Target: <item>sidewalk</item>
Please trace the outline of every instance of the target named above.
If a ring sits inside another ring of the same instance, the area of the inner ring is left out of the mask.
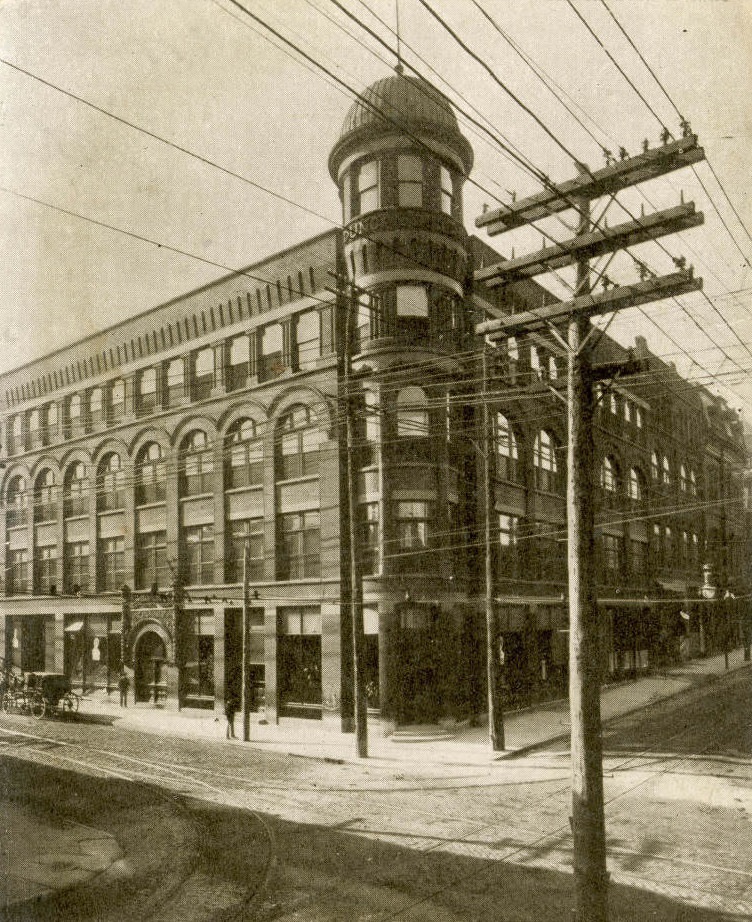
[[[429,765],[487,765],[495,760],[508,758],[559,739],[566,740],[570,732],[569,706],[566,699],[504,714],[506,751],[493,753],[490,749],[487,726],[471,727],[462,724],[452,728],[424,727],[400,728],[393,736],[386,736],[378,718],[369,719],[368,748],[370,760]],[[605,687],[600,697],[603,722],[629,713],[717,679],[726,673],[723,654],[717,656],[685,662],[650,675]],[[84,698],[81,704],[80,715],[110,717],[120,726],[165,735],[172,734],[225,741],[225,718],[213,712],[188,709],[177,711],[156,709],[151,706],[139,705],[121,709],[116,702],[103,695],[99,698]],[[354,735],[326,730],[320,721],[284,718],[279,725],[264,725],[254,713],[251,726],[250,746],[293,755],[344,761],[357,761]],[[738,648],[729,655],[729,672],[752,666],[744,662],[742,650]],[[239,716],[236,720],[236,734],[243,735]],[[228,741],[227,745],[245,745]]]

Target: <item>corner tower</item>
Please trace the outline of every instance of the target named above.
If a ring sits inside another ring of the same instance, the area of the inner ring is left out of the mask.
[[[340,270],[354,286],[356,305],[348,301],[342,307],[356,314],[352,369],[359,402],[355,450],[357,529],[366,631],[365,669],[368,687],[376,690],[376,701],[369,693],[369,705],[380,707],[381,717],[403,723],[431,720],[464,695],[446,679],[450,644],[441,648],[445,661],[435,661],[438,636],[460,636],[468,582],[462,528],[472,491],[472,464],[468,464],[461,432],[467,427],[465,400],[458,399],[469,376],[460,354],[469,347],[473,331],[468,302],[471,257],[463,221],[462,194],[474,157],[446,97],[423,79],[397,71],[367,88],[350,109],[329,159],[330,174],[339,187],[344,228]],[[467,674],[458,666],[451,674]]]
[[[460,305],[468,270],[468,245],[463,223],[462,191],[474,159],[470,145],[461,133],[448,99],[424,79],[398,71],[372,84],[351,107],[329,159],[330,174],[339,187],[345,230],[344,254],[349,279],[372,295],[369,306],[364,302],[358,315],[356,353],[392,348],[424,348],[452,351],[462,326]]]

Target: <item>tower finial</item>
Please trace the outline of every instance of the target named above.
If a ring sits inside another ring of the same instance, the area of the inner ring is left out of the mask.
[[[395,69],[398,74],[403,74],[403,69],[401,50],[400,19],[399,14],[399,0],[395,0],[396,37],[397,47],[397,61]]]

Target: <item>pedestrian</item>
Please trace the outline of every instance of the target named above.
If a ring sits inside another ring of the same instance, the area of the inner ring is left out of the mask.
[[[120,676],[118,684],[120,696],[120,707],[127,707],[127,698],[129,686],[129,679],[127,674],[124,670]]]
[[[236,739],[234,725],[235,715],[238,709],[237,697],[231,693],[226,697],[225,712],[227,720],[226,737],[228,739]]]

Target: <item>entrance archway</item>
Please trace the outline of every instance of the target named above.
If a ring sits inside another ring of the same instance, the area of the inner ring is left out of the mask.
[[[166,659],[166,648],[163,640],[155,631],[149,630],[142,634],[137,641],[134,658],[134,696],[136,702],[149,701],[151,697],[155,678],[155,665],[157,661],[162,662]]]

